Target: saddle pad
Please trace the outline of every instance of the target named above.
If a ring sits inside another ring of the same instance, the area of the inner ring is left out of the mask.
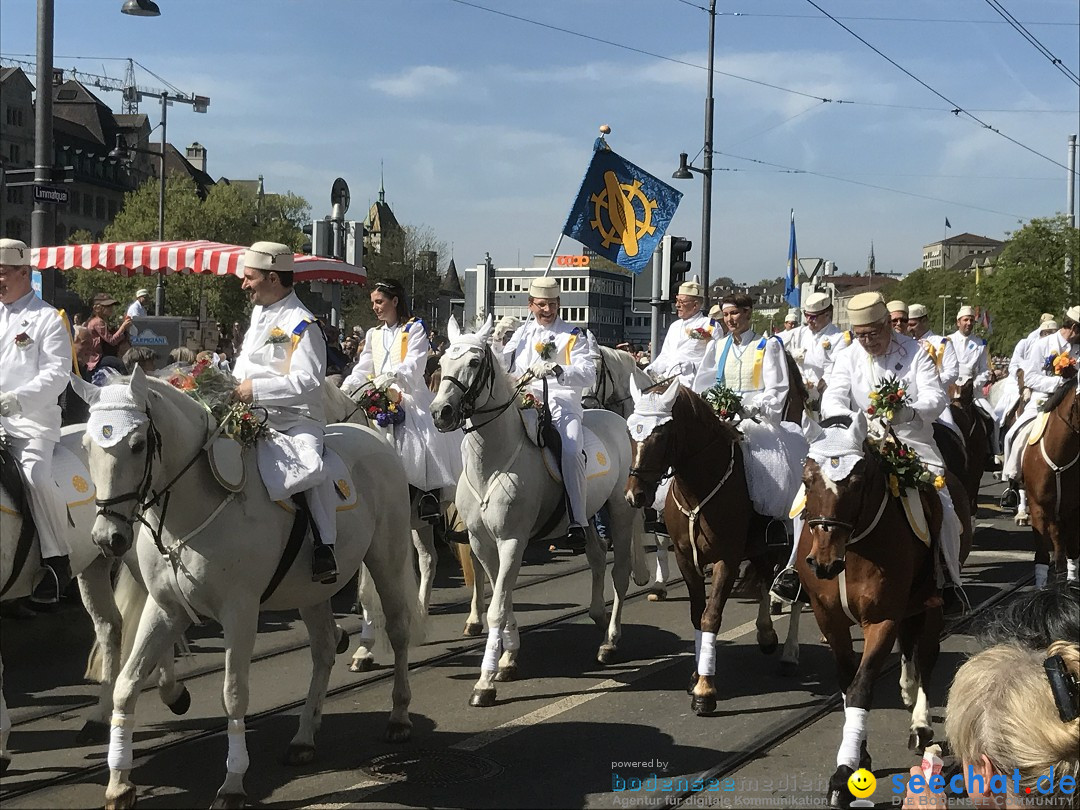
[[[209,463],[214,477],[223,488],[230,492],[239,492],[243,490],[246,480],[246,468],[243,455],[244,447],[238,442],[228,437],[218,437],[207,450]]]
[[[59,488],[64,503],[69,507],[76,507],[95,501],[96,489],[92,481],[88,470],[78,456],[62,443],[58,442],[55,447],[53,458],[53,476]]]
[[[800,515],[805,509],[807,496],[805,484],[802,484],[799,489],[794,499],[788,515],[789,519],[794,519]]]
[[[919,490],[908,487],[899,499],[902,505],[904,514],[910,527],[917,537],[929,548],[931,543],[931,536],[927,517],[922,502]]]
[[[324,466],[328,479],[332,481],[338,502],[335,511],[345,511],[355,508],[357,504],[356,490],[349,472],[342,458],[332,449],[324,446],[323,455]],[[279,501],[275,502],[279,507],[290,513],[295,512],[295,506],[289,501]]]
[[[1035,445],[1040,441],[1047,425],[1050,413],[1042,412],[1033,421],[1032,425],[1029,430],[1027,445]]]
[[[611,462],[606,448],[601,440],[587,427],[582,425],[585,439],[583,451],[586,457],[586,480],[601,477],[611,473]],[[526,432],[533,444],[538,444],[537,435],[538,413],[534,408],[518,409]],[[559,464],[553,453],[545,447],[542,456],[550,477],[557,482],[562,482],[562,477],[559,472]]]

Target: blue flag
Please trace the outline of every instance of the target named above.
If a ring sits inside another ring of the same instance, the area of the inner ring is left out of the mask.
[[[564,234],[575,239],[598,254],[638,274],[647,267],[677,208],[682,196],[680,192],[608,149],[596,149],[563,229]]]
[[[796,241],[796,236],[793,209],[791,215],[789,251],[787,270],[785,280],[785,298],[790,308],[799,307],[801,300],[801,286]]]

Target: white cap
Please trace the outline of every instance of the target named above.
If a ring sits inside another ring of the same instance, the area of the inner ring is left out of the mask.
[[[1067,310],[1065,314],[1067,318],[1075,322],[1080,323],[1080,305],[1071,307]]]
[[[908,312],[909,319],[920,319],[928,316],[928,309],[923,305],[918,303],[910,305]]]
[[[895,311],[899,311],[909,315],[908,309],[909,311],[908,305],[902,300],[897,299],[888,302],[886,306],[890,313]]]
[[[148,289],[144,288],[141,288],[136,291],[135,296],[136,298],[140,298],[145,296],[149,297],[150,294]]]
[[[4,238],[0,240],[0,264],[12,266],[29,266],[30,262],[30,250],[24,242],[14,239]]]
[[[961,307],[958,311],[956,315],[956,321],[964,317],[975,317],[975,312],[972,306],[965,305]]]
[[[793,323],[798,324],[801,319],[801,313],[799,308],[790,308],[784,319],[784,323]]]
[[[816,292],[807,297],[803,305],[803,311],[808,314],[819,314],[833,305],[829,295],[823,292]]]
[[[1039,329],[1042,331],[1052,332],[1057,331],[1060,327],[1057,321],[1051,320],[1041,322]]]
[[[531,282],[528,293],[530,297],[540,299],[552,299],[559,298],[560,294],[560,288],[558,282],[555,278],[547,277],[540,277]]]
[[[696,275],[692,280],[683,282],[678,289],[678,294],[694,297],[704,298],[704,294],[703,289]]]
[[[1040,322],[1047,321],[1055,321],[1055,316],[1051,313],[1047,313],[1043,312],[1040,317]]]
[[[708,314],[709,314],[710,319],[718,321],[720,320],[723,314],[722,307],[718,304],[714,304],[710,309]]]
[[[293,272],[293,251],[285,244],[261,241],[255,243],[245,251],[245,266],[263,271]]]
[[[875,292],[859,293],[852,297],[848,304],[848,313],[852,326],[868,325],[887,320],[889,312],[880,293]]]

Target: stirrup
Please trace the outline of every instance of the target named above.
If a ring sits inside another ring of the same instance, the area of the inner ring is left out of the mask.
[[[441,504],[436,496],[432,492],[424,491],[419,497],[417,503],[417,515],[419,519],[429,523],[433,523],[437,521],[441,515]]]

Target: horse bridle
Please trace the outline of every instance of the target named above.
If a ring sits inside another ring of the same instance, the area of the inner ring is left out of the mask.
[[[654,483],[658,486],[664,481],[675,475],[675,467],[686,464],[715,443],[721,437],[715,434],[709,441],[698,447],[690,455],[675,461],[653,482],[644,476],[649,472],[645,468],[631,466],[628,471],[628,476],[638,478],[643,484],[650,485]],[[733,449],[732,462],[734,458],[734,447]]]
[[[874,517],[866,528],[856,534],[855,523],[826,517],[807,518],[804,523],[812,529],[818,528],[826,530],[839,529],[846,529],[849,535],[844,547],[849,546],[867,537],[878,525],[888,502],[889,491],[886,485],[882,501]],[[863,510],[863,500],[860,504],[859,515]]]
[[[532,374],[526,373],[514,388],[512,395],[505,403],[487,408],[475,408],[476,401],[486,385],[489,399],[493,393],[495,380],[494,357],[489,346],[485,344],[477,348],[481,351],[480,369],[476,376],[468,386],[455,376],[443,374],[441,380],[450,382],[462,392],[461,405],[461,413],[463,421],[469,421],[478,415],[495,414],[492,418],[482,423],[461,427],[463,434],[469,434],[481,428],[495,419],[509,408],[517,399],[518,393],[532,380]]]

